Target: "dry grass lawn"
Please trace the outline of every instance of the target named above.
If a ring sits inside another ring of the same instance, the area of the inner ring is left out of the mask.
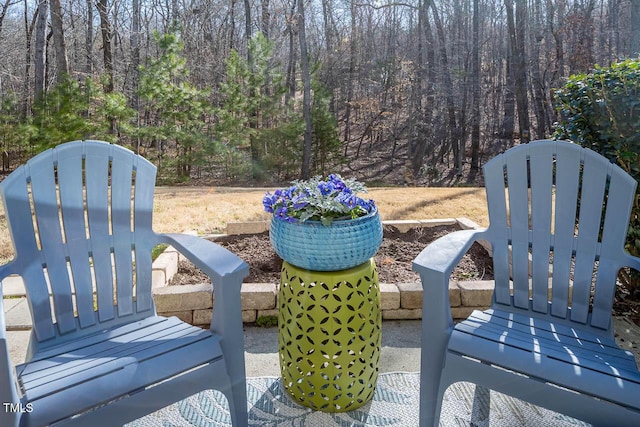
[[[154,216],[154,229],[158,232],[181,232],[187,230],[194,230],[201,234],[223,232],[228,222],[268,220],[271,216],[263,211],[262,201],[265,191],[274,189],[245,189],[214,187],[158,187],[156,190]],[[372,188],[366,196],[375,200],[383,220],[402,219],[429,219],[466,217],[483,226],[488,225],[485,194],[483,188],[445,188],[403,187],[401,188]],[[8,232],[4,212],[0,211],[0,262],[4,263],[14,255]]]

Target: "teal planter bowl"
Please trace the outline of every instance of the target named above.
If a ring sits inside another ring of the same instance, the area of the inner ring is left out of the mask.
[[[377,210],[365,216],[354,219],[333,221],[330,226],[323,225],[320,221],[288,222],[276,218],[272,218],[270,229],[270,239],[276,253],[284,260],[293,265],[304,269],[318,271],[334,271],[348,269],[361,264],[370,259],[378,250],[382,242],[383,232],[379,215]]]

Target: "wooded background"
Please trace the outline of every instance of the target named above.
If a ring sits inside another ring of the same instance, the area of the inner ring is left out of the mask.
[[[553,95],[568,76],[640,54],[640,0],[240,0],[68,0],[0,0],[0,141],[5,173],[38,151],[71,139],[95,138],[111,140],[143,154],[158,165],[162,182],[273,183],[318,173],[342,172],[374,183],[411,184],[477,182],[477,170],[485,160],[512,145],[551,136],[557,116]]]

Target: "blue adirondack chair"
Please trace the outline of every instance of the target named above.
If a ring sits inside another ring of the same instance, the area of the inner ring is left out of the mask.
[[[640,376],[632,353],[620,349],[615,343],[611,314],[618,271],[625,266],[640,269],[640,260],[629,255],[623,248],[637,183],[621,169],[593,151],[565,141],[544,140],[515,147],[487,162],[484,171],[490,226],[484,231],[471,230],[454,232],[432,243],[414,261],[414,269],[420,273],[424,289],[422,335],[420,422],[422,426],[438,425],[443,393],[454,382],[467,381],[478,384],[477,391],[495,390],[596,425],[609,426],[640,426]],[[484,311],[474,311],[469,318],[454,326],[449,305],[449,275],[461,257],[477,239],[489,241],[493,250],[495,285],[491,309]],[[481,412],[488,413],[488,398],[485,405]]]
[[[0,184],[6,214],[16,254],[13,261],[0,267],[0,279],[16,273],[24,278],[33,326],[26,363],[12,367],[8,355],[3,313],[0,309],[0,402],[11,404],[10,410],[0,410],[0,426],[41,426],[46,425],[115,426],[143,416],[204,389],[220,389],[228,398],[233,426],[248,425],[240,288],[249,268],[242,260],[218,245],[194,236],[174,234],[155,234],[152,229],[152,213],[156,168],[145,159],[122,147],[98,141],[65,143],[38,155],[16,170]],[[159,243],[171,244],[211,277],[214,287],[214,312],[210,330],[194,327],[179,320],[156,315],[151,292],[152,248]]]

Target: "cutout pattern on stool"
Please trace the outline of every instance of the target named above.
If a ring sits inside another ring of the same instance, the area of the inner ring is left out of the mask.
[[[365,404],[372,398],[377,380],[381,343],[381,318],[379,285],[375,265],[372,260],[360,266],[339,272],[315,272],[299,269],[287,263],[283,265],[279,298],[279,353],[283,384],[291,396],[300,403],[315,410],[330,412],[341,412],[355,409]]]

